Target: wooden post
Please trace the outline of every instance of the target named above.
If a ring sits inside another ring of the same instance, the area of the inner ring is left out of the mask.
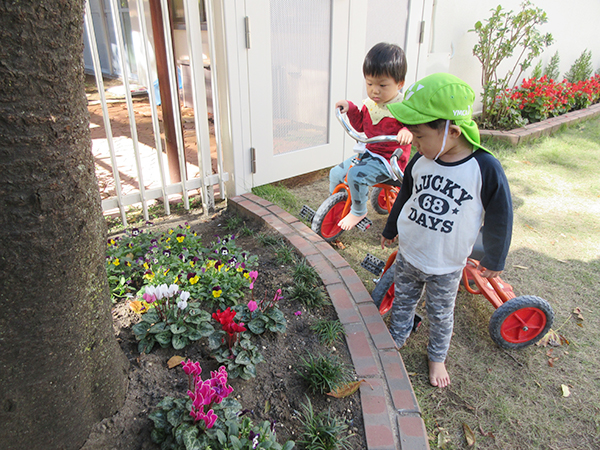
[[[160,0],[149,0],[152,26],[155,48],[155,52],[160,95],[165,137],[166,150],[170,180],[173,183],[181,182],[181,177],[179,165],[179,158],[176,137],[175,126],[181,127],[181,123],[175,124],[169,78],[162,13]]]

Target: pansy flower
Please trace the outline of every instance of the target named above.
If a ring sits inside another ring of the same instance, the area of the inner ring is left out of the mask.
[[[177,234],[176,239],[179,243],[183,242],[183,241],[185,237],[185,235],[181,234]]]
[[[212,290],[212,294],[214,298],[218,298],[221,296],[222,292],[222,290],[220,286],[214,286]]]

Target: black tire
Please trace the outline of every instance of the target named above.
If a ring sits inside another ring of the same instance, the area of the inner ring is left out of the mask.
[[[330,196],[323,202],[317,210],[313,219],[311,228],[316,233],[322,237],[325,241],[330,242],[334,241],[343,231],[337,224],[342,218],[343,209],[348,197],[348,193],[344,190]]]
[[[383,189],[381,188],[373,188],[370,193],[369,197],[371,205],[375,211],[379,214],[383,215],[388,214],[388,213],[387,209],[383,207],[380,203],[380,198],[379,200],[380,195],[384,195],[383,193]]]
[[[371,296],[377,308],[380,308],[383,300],[388,292],[394,284],[395,263],[383,273],[383,274],[373,290]]]
[[[539,297],[527,295],[514,298],[503,304],[495,311],[490,320],[489,327],[490,336],[495,343],[502,348],[511,350],[523,348],[534,344],[550,331],[554,317],[553,310],[547,301]]]

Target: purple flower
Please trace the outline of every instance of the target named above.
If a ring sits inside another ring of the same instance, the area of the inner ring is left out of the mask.
[[[295,316],[301,316],[302,312],[301,311],[297,311],[293,314],[295,314]]]

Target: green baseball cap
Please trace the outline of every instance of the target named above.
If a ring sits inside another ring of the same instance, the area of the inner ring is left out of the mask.
[[[423,78],[408,88],[404,95],[404,101],[387,105],[393,116],[405,125],[415,125],[427,123],[439,119],[453,120],[456,125],[460,127],[465,138],[473,145],[486,151],[491,152],[480,144],[480,136],[478,127],[472,117],[475,95],[473,89],[461,79],[451,74],[445,73],[436,73]]]

